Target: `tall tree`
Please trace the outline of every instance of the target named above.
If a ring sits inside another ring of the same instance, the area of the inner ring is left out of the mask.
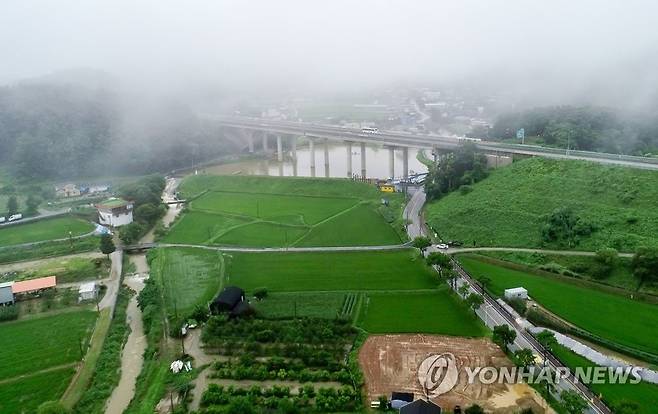
[[[658,281],[658,247],[642,247],[637,250],[632,259],[631,264],[635,276],[643,283]]]
[[[99,247],[101,252],[109,257],[109,255],[115,251],[116,251],[116,247],[110,234],[102,234],[100,238]]]
[[[10,196],[7,202],[7,209],[8,215],[13,215],[17,213],[18,211],[18,202],[16,196],[11,195],[13,196]]]

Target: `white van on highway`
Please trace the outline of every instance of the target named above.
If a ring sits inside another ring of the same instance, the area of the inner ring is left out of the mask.
[[[9,222],[15,221],[19,220],[23,218],[22,214],[18,213],[18,214],[11,215],[8,219]]]
[[[0,216],[0,223],[4,223],[6,221],[6,217],[2,216],[1,218]]]

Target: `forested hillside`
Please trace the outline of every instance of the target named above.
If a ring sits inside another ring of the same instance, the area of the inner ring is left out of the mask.
[[[44,81],[36,80],[0,88],[0,163],[18,178],[69,178],[116,174],[139,174],[181,167],[234,150],[227,142],[221,139],[221,133],[216,126],[204,123],[185,104],[172,100],[149,100],[141,96],[125,96],[112,87],[79,83]]]
[[[571,149],[642,155],[658,154],[658,118],[654,116],[627,115],[608,108],[561,106],[557,107],[542,107],[520,112],[504,114],[498,118],[489,133],[489,139],[514,139],[518,129],[525,128],[526,143],[534,143]]]

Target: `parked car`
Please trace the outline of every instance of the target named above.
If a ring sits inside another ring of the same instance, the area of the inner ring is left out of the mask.
[[[11,215],[8,219],[9,222],[15,221],[19,220],[23,218],[22,214],[18,213],[18,214]]]
[[[444,250],[448,249],[449,247],[448,245],[444,243],[441,243],[436,245],[436,248]]]

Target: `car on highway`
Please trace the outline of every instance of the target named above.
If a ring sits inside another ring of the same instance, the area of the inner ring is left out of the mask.
[[[446,244],[444,243],[440,243],[435,246],[435,247],[442,250],[446,250],[450,247]]]

